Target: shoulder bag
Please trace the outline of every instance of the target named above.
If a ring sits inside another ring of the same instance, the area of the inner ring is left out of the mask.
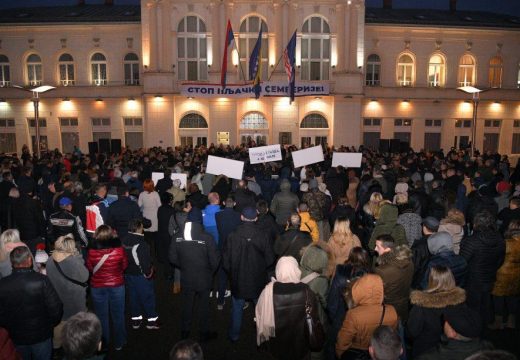
[[[305,316],[305,334],[308,341],[309,347],[312,352],[317,352],[321,351],[325,343],[325,334],[323,326],[319,318],[317,310],[313,308],[309,295],[310,290],[306,287]]]
[[[56,261],[53,259],[55,266],[60,274],[67,280],[71,282],[76,285],[78,285],[82,287],[87,287],[88,285],[89,284],[85,282],[81,282],[70,277],[65,274],[61,268],[60,264]]]

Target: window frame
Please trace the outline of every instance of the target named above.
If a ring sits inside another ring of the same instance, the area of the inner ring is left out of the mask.
[[[177,29],[177,42],[176,46],[177,50],[177,78],[181,81],[208,81],[208,35],[206,23],[200,16],[193,14],[189,14],[180,20]],[[196,43],[196,57],[188,57],[189,48],[188,43],[194,39]],[[190,79],[190,63],[194,62],[196,63],[197,74],[196,79]],[[191,17],[196,18],[196,32],[188,31],[188,22]],[[202,42],[204,42],[205,50],[202,51]],[[201,55],[205,51],[205,57]],[[181,46],[183,54],[181,53]]]
[[[300,122],[299,127],[299,129],[306,130],[312,129],[319,130],[329,130],[330,128],[329,122],[326,117],[322,114],[317,112],[313,112],[306,114]],[[320,126],[321,127],[316,127],[304,126],[306,122],[315,121],[317,120],[315,119],[311,119],[309,118],[313,116],[317,116],[321,118],[320,120],[321,120],[325,121],[326,127]]]
[[[72,55],[68,53],[62,53],[58,59],[58,70],[57,68],[58,74],[58,81],[61,86],[74,86],[75,84],[75,70],[74,59]],[[73,60],[59,60],[65,55],[69,55],[72,59]],[[72,78],[73,79],[69,78],[70,73],[69,75],[70,66],[72,69]],[[62,78],[62,67],[64,67],[64,69],[65,79]]]
[[[397,59],[396,74],[396,82],[398,86],[403,87],[413,87],[415,83],[415,69],[416,63],[415,57],[411,52],[406,52],[400,54]],[[412,61],[409,63],[400,61],[405,56],[409,57]],[[406,80],[407,78],[407,69],[409,69],[410,75],[410,81]],[[401,68],[405,71],[403,71],[404,74],[403,79],[400,80]]]
[[[268,130],[269,128],[269,122],[268,120],[263,113],[256,111],[252,111],[247,113],[241,118],[239,125],[239,130],[241,131],[245,131],[256,130],[254,131]],[[246,126],[247,124],[246,125],[247,120],[264,120],[262,121],[258,121],[257,124],[264,124],[267,126],[263,127],[250,127]],[[258,119],[249,119],[249,117],[253,117],[254,116],[258,117],[256,118]]]
[[[10,86],[10,62],[8,56],[1,54],[0,55],[0,87],[6,87]]]
[[[98,51],[94,53],[90,56],[90,79],[91,85],[98,86],[104,86],[108,85],[109,78],[108,71],[108,63],[107,56],[103,53]],[[105,60],[94,60],[93,57],[98,54],[103,56]],[[103,73],[102,68],[104,68],[104,72],[105,76],[104,78],[101,77]],[[94,66],[96,70],[94,72]]]
[[[266,20],[261,16],[256,14],[252,14],[245,17],[241,22],[240,31],[237,35],[238,40],[239,60],[246,76],[249,81],[249,65],[250,55],[252,52],[257,41],[260,29],[262,29],[262,46],[261,55],[262,71],[261,80],[267,80],[269,75],[268,71],[269,67],[269,29]],[[255,32],[256,31],[250,29],[250,23],[253,18],[259,18],[259,30]],[[238,70],[239,78],[243,81],[243,76],[242,71]],[[242,43],[245,43],[245,49],[242,49]],[[242,31],[244,25],[247,31]]]
[[[488,75],[489,85],[490,88],[501,88],[503,79],[503,70],[504,62],[502,56],[496,55],[490,59],[488,64],[489,66],[489,71]],[[498,63],[492,63],[495,59]]]
[[[373,53],[368,55],[366,64],[365,85],[368,86],[381,86],[381,57],[377,54]],[[371,56],[376,56],[378,60],[370,60]],[[375,74],[378,73],[378,80],[375,79]]]
[[[459,62],[458,75],[458,79],[457,79],[459,87],[470,86],[474,86],[476,83],[476,75],[477,64],[475,56],[471,54],[465,54],[461,56]],[[464,64],[464,58],[466,58],[468,57],[472,60],[473,64]],[[471,69],[472,74],[470,82],[467,80],[468,74],[468,69]]]
[[[41,57],[39,54],[33,52],[27,56],[25,63],[26,75],[26,83],[30,86],[40,86],[43,82],[43,65]],[[38,61],[33,61],[29,59],[33,56],[38,57]],[[37,77],[39,72],[39,78]]]
[[[428,87],[444,87],[446,83],[446,68],[447,70],[446,57],[441,53],[435,53],[430,56],[428,63]],[[438,57],[441,61],[436,63],[431,60],[435,57]],[[430,79],[433,75],[433,80]],[[437,75],[438,73],[438,79],[436,79]]]
[[[331,61],[331,36],[330,25],[326,18],[315,14],[309,17],[303,22],[300,43],[300,60],[301,64],[300,71],[300,79],[308,81],[330,81]],[[319,79],[312,79],[312,63],[319,63],[320,69],[320,74]],[[315,17],[320,19],[320,31],[319,33],[311,31],[312,21]],[[319,41],[319,48],[320,56],[317,58],[313,57],[313,47],[312,45],[313,41]],[[328,41],[328,54],[325,54],[324,44]],[[303,57],[305,45],[307,48],[307,57]],[[327,71],[324,71],[325,64],[327,67]],[[304,30],[307,25],[307,31]],[[326,30],[328,27],[328,33]],[[305,63],[309,63],[306,66]]]
[[[123,71],[125,79],[125,85],[140,85],[140,60],[137,54],[133,52],[128,52],[123,59]],[[128,55],[135,55],[136,59],[127,60]],[[127,78],[127,67],[129,68],[130,78]]]
[[[190,130],[195,129],[202,130],[200,129],[208,130],[209,126],[208,122],[207,121],[204,116],[198,113],[194,112],[190,112],[185,114],[180,118],[179,123],[179,127],[178,125],[179,130],[183,130],[187,129]],[[183,121],[187,122],[190,121],[194,121],[194,119],[189,119],[190,116],[197,117],[197,121],[200,126],[201,122],[201,118],[205,123],[205,126],[201,127],[193,127],[181,126],[183,125]]]

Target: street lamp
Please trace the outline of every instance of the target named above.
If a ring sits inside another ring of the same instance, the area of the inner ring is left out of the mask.
[[[480,97],[480,92],[485,91],[472,86],[463,86],[456,89],[472,95],[473,105],[472,133],[471,131],[471,157],[474,157],[475,150],[476,130],[477,114]]]
[[[39,115],[39,103],[40,99],[39,94],[55,89],[55,86],[45,85],[30,89],[22,87],[23,86],[13,85],[12,87],[32,92],[33,96],[31,100],[33,103],[34,108],[35,130],[36,155],[39,160],[41,152],[40,149],[40,136]]]

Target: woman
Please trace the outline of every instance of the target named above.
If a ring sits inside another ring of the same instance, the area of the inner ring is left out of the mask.
[[[412,306],[407,324],[408,334],[412,341],[412,357],[415,358],[421,354],[435,347],[441,340],[441,336],[444,332],[443,327],[443,316],[446,310],[456,310],[465,307],[466,295],[464,290],[456,286],[455,280],[450,269],[442,265],[432,267],[429,277],[428,286],[426,290],[422,291],[413,291],[410,296]]]
[[[28,247],[25,243],[20,240],[20,235],[18,229],[6,229],[0,236],[0,278],[8,276],[12,273],[12,268],[10,259],[9,255],[14,248],[21,246]],[[33,261],[34,270],[37,270],[36,262]]]
[[[395,195],[394,199],[397,206],[399,215],[397,221],[397,223],[403,226],[406,234],[407,244],[411,247],[415,241],[421,239],[422,235],[422,224],[421,226],[422,219],[417,210],[418,205],[414,198],[404,194],[400,193]]]
[[[70,234],[58,238],[54,245],[54,249],[46,264],[47,275],[63,303],[63,314],[61,322],[54,328],[53,347],[55,349],[61,348],[62,342],[62,329],[68,319],[77,313],[83,311],[87,311],[86,300],[86,290],[89,273],[84,264],[83,258],[77,249],[74,237]]]
[[[159,250],[155,243],[155,236],[158,230],[158,219],[157,214],[158,210],[161,205],[161,201],[159,195],[155,190],[154,184],[151,179],[146,179],[143,184],[144,191],[139,194],[138,204],[142,211],[144,217],[151,221],[151,226],[145,230],[145,239],[150,246],[150,247],[155,249],[155,253],[158,254]]]
[[[507,310],[507,320],[506,327],[512,329],[516,327],[516,316],[520,292],[520,220],[516,219],[511,222],[506,233],[506,253],[504,262],[498,271],[496,281],[492,292],[495,312],[495,322],[491,328],[494,329],[503,329],[504,326],[503,321],[504,310]]]
[[[328,242],[331,252],[334,258],[335,265],[344,264],[348,257],[350,253],[352,248],[361,246],[360,240],[357,236],[353,234],[350,228],[350,221],[346,218],[339,218],[335,221],[333,232]]]
[[[398,209],[395,205],[382,201],[382,205],[380,210],[379,217],[377,218],[377,222],[372,233],[369,243],[369,249],[372,250],[375,248],[375,244],[376,240],[380,235],[387,234],[391,235],[394,238],[396,245],[401,245],[408,244],[406,237],[406,233],[404,227],[397,223],[398,215]]]
[[[265,287],[260,296],[255,310],[257,331],[257,345],[263,344],[272,357],[276,359],[298,360],[309,359],[311,353],[304,330],[305,322],[305,306],[307,300],[315,312],[318,305],[316,298],[307,285],[300,282],[301,271],[296,260],[292,257],[280,257],[275,270],[276,278]]]
[[[347,303],[354,305],[348,311],[342,325],[337,337],[336,348],[336,355],[340,358],[347,359],[359,354],[368,355],[368,348],[372,334],[376,328],[382,325],[390,326],[397,330],[398,318],[396,311],[392,305],[387,305],[383,303],[384,298],[383,281],[379,275],[371,274],[366,274],[352,284],[352,289]]]
[[[463,212],[455,208],[451,208],[447,213],[447,216],[440,221],[438,232],[444,231],[449,232],[453,239],[453,250],[455,254],[459,254],[460,250],[460,244],[464,234],[465,217]]]
[[[114,327],[114,346],[116,350],[121,350],[126,342],[125,313],[125,298],[124,271],[128,265],[128,261],[120,240],[113,237],[113,231],[108,225],[102,225],[95,231],[93,245],[88,251],[88,255],[86,264],[88,269],[92,275],[90,281],[92,299],[95,312],[101,321],[103,333],[102,337],[103,343],[103,347],[107,349],[110,338],[109,315],[111,319]]]
[[[357,204],[357,191],[360,181],[360,180],[356,175],[355,171],[351,169],[351,170],[348,171],[348,187],[346,192],[346,196],[348,200],[349,205],[350,205],[354,208],[356,208]]]

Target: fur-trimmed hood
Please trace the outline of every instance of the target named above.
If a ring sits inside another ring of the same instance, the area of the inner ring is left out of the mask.
[[[421,306],[427,308],[443,308],[449,306],[453,306],[461,304],[466,301],[466,295],[465,290],[457,287],[448,291],[442,291],[433,293],[429,293],[425,291],[412,291],[410,297],[411,303],[414,305]]]
[[[412,252],[410,248],[406,245],[400,245],[396,247],[391,251],[386,253],[376,258],[376,264],[379,266],[390,264],[392,264],[402,268],[408,265],[412,258]]]

